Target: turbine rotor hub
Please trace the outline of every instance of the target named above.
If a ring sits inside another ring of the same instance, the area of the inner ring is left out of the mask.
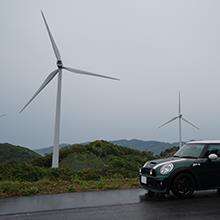
[[[61,69],[63,68],[63,64],[61,60],[58,60],[57,62],[57,66],[60,70]]]
[[[182,118],[182,114],[180,114],[179,117]]]

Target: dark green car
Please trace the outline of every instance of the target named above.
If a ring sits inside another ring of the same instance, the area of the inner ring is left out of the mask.
[[[139,174],[139,178],[141,186],[148,190],[149,195],[153,195],[155,191],[156,192],[167,194],[171,191],[176,197],[181,198],[190,198],[195,190],[218,189],[218,193],[220,190],[220,141],[193,141],[188,143],[183,146],[175,153],[173,157],[169,158],[149,161],[140,169]]]

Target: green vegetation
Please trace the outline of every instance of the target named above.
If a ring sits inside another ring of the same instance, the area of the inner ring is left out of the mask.
[[[19,153],[14,157],[6,157],[6,160],[0,162],[0,197],[16,196],[68,192],[109,189],[128,188],[136,187],[139,185],[138,180],[138,170],[145,162],[157,158],[152,152],[143,152],[120,146],[104,141],[96,141],[91,143],[82,145],[72,145],[65,147],[60,150],[60,169],[54,169],[50,168],[53,155],[49,154],[43,157],[36,154],[30,154],[29,160],[25,156],[26,152],[31,153],[24,148],[22,148],[23,154],[19,152],[21,147],[17,147]],[[172,148],[161,153],[160,157],[165,157],[173,153],[177,148]],[[8,155],[7,150],[4,155]]]
[[[59,181],[53,181],[45,179],[40,180],[35,182],[5,181],[0,181],[0,198],[15,196],[25,196],[37,194],[63,193],[66,192],[75,192],[97,190],[104,190],[130,188],[137,188],[139,184],[136,177],[133,179],[102,179],[98,181],[91,180],[87,181],[83,180]]]
[[[91,143],[83,145],[79,144],[65,147],[60,150],[60,168],[68,169],[80,176],[80,177],[90,175],[92,176],[93,174],[98,178],[104,177],[111,178],[118,175],[125,178],[133,178],[137,177],[138,169],[148,160],[156,158],[151,152],[142,152],[128,148],[115,145],[109,142],[103,141],[96,141]],[[32,160],[32,165],[41,167],[50,168],[51,164],[52,155],[50,154],[43,157]]]
[[[179,147],[174,146],[174,147],[167,149],[164,151],[163,150],[160,154],[160,157],[163,158],[172,157],[176,152],[179,148]]]
[[[22,161],[31,159],[35,157],[39,157],[40,155],[33,151],[27,148],[13,145],[6,143],[2,144],[0,144],[0,162],[5,161],[12,161],[10,160],[17,161]]]

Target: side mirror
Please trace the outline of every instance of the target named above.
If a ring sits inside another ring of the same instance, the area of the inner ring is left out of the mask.
[[[212,161],[217,159],[219,157],[215,154],[213,153],[209,155],[208,158]]]

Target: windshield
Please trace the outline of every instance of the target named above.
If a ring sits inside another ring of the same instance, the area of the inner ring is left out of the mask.
[[[183,145],[174,155],[174,157],[189,158],[198,158],[201,154],[204,147],[204,144],[185,144],[187,145]]]

